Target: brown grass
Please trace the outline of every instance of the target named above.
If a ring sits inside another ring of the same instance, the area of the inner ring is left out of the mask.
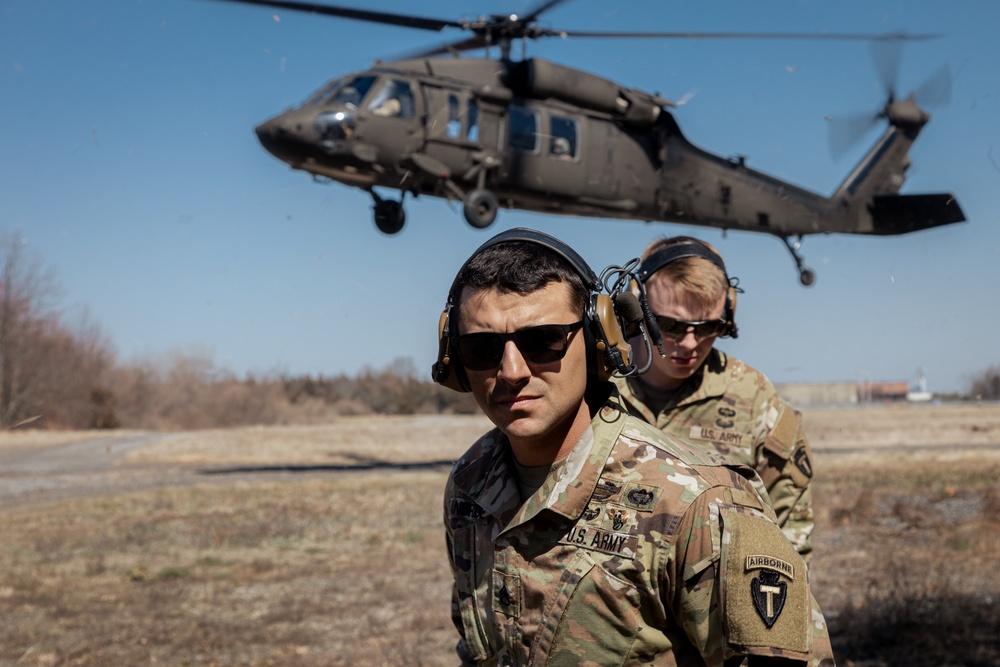
[[[93,496],[52,504],[0,510],[0,665],[451,665],[454,636],[449,617],[449,575],[444,553],[440,501],[446,473],[443,468],[416,471],[374,468],[358,472],[282,476],[274,481],[185,486],[138,493]],[[962,445],[1000,445],[1000,407],[976,411],[900,410],[808,411],[805,416],[815,451],[817,527],[812,573],[817,595],[827,613],[840,665],[1000,665],[1000,504],[998,448],[967,448]],[[404,462],[454,458],[485,426],[483,418],[412,418],[342,421],[322,427],[243,429],[185,434],[131,454],[134,463],[266,466],[283,464],[314,465],[363,461]]]

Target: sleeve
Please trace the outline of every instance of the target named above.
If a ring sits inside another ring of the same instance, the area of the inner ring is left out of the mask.
[[[664,593],[670,597],[668,605],[687,639],[706,665],[719,666],[747,657],[750,664],[764,664],[772,660],[788,664],[832,664],[828,637],[817,626],[813,612],[815,604],[810,591],[806,565],[779,528],[759,510],[759,499],[749,490],[716,487],[702,494],[685,513],[681,520],[673,563],[669,565],[673,589]]]
[[[470,653],[467,644],[459,599],[458,580],[458,573],[456,569],[454,523],[451,509],[453,502],[453,489],[450,478],[444,496],[444,505],[443,509],[446,545],[449,564],[452,574],[451,617],[459,636],[456,646],[456,652],[461,666],[477,664]]]
[[[777,522],[797,551],[807,562],[812,550],[812,534],[814,523],[811,482],[813,476],[812,457],[808,441],[802,427],[801,414],[779,399],[774,389],[769,401],[767,425],[761,446],[757,447],[757,469],[763,481],[777,518]]]

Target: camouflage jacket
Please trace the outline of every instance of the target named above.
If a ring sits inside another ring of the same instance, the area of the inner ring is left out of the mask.
[[[679,390],[676,401],[655,415],[645,402],[641,385],[635,380],[616,379],[616,384],[629,412],[655,426],[666,433],[755,468],[759,474],[779,525],[800,554],[808,561],[812,548],[813,515],[811,483],[813,473],[811,452],[801,424],[801,415],[780,399],[773,385],[764,374],[735,358],[713,349],[701,370]]]
[[[496,429],[479,439],[454,466],[446,488],[444,507],[448,554],[454,577],[452,617],[460,636],[456,650],[463,665],[575,666],[702,665],[721,666],[744,656],[782,657],[812,665],[834,665],[825,623],[810,592],[806,566],[773,521],[774,515],[749,483],[754,471],[675,440],[626,413],[614,392],[570,454],[552,467],[544,484],[522,504],[517,487],[508,440]]]

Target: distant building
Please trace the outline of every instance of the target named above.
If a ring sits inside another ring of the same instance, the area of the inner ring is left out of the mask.
[[[925,385],[919,385],[917,391],[911,391],[909,382],[904,381],[896,382],[846,382],[778,384],[776,387],[780,396],[794,406],[849,405],[896,402],[919,402],[932,400],[933,394],[926,391]]]
[[[905,381],[898,382],[866,382],[858,385],[859,395],[859,399],[863,402],[890,402],[905,401],[909,390],[909,383]]]
[[[776,386],[780,396],[794,406],[819,405],[834,405],[855,404],[859,402],[858,384],[851,382],[836,382],[832,383],[808,383],[780,384]]]

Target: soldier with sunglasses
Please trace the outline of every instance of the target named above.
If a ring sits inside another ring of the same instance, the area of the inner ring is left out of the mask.
[[[732,665],[834,665],[828,635],[809,588],[807,567],[775,523],[775,515],[754,489],[755,471],[678,440],[626,412],[610,378],[615,373],[634,371],[619,323],[597,276],[575,252],[557,240],[534,230],[514,229],[486,241],[461,268],[451,288],[439,325],[439,354],[433,369],[434,380],[457,391],[470,391],[496,428],[479,439],[454,465],[445,489],[444,510],[447,549],[453,576],[452,617],[459,634],[457,653],[462,665]]]
[[[675,237],[655,241],[646,248],[638,274],[655,323],[649,329],[660,331],[660,348],[653,348],[651,368],[643,375],[615,380],[628,411],[668,433],[757,469],[784,533],[807,562],[812,550],[813,513],[811,487],[813,472],[810,448],[801,426],[801,415],[779,397],[776,389],[764,374],[713,346],[717,337],[736,336],[735,314],[737,283],[728,276],[722,258],[711,245],[690,237]],[[639,338],[629,338],[641,357],[645,348]]]

